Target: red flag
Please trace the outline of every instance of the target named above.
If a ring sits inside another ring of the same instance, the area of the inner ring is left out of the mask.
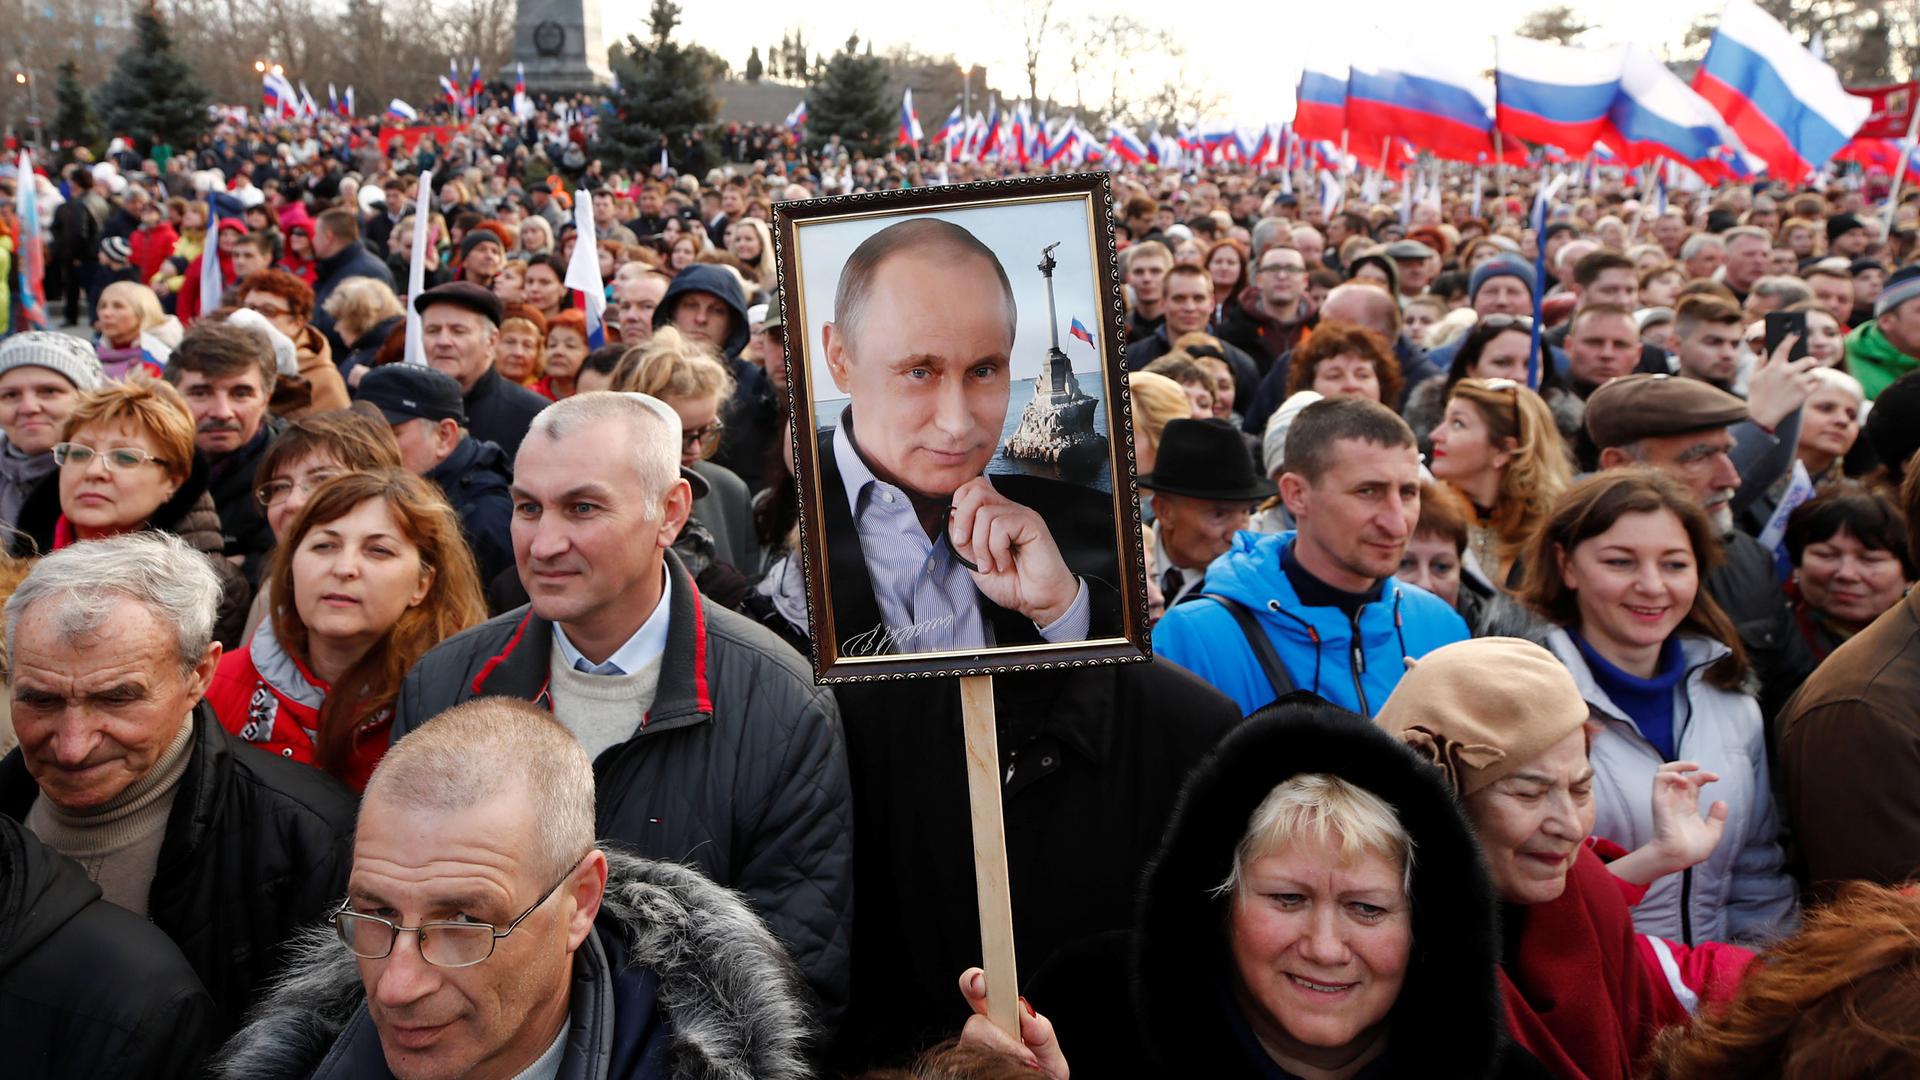
[[[1854,138],[1904,138],[1912,121],[1917,91],[1920,91],[1920,82],[1907,82],[1888,86],[1866,89],[1846,88],[1849,94],[1870,100],[1873,110]]]

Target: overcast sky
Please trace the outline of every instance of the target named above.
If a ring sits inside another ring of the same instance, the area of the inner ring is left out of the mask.
[[[1167,25],[1193,61],[1193,70],[1226,98],[1221,118],[1249,125],[1290,116],[1300,65],[1307,47],[1328,47],[1342,55],[1381,39],[1457,52],[1480,68],[1492,67],[1492,35],[1511,32],[1527,14],[1552,0],[1467,0],[1463,3],[1437,3],[1432,0],[1371,0],[1367,4],[1243,2],[1185,7],[1135,0],[1055,0],[1055,20],[1070,22],[1090,11],[1121,11],[1152,25]],[[785,28],[799,24],[816,48],[836,49],[855,29],[881,49],[904,42],[927,54],[953,53],[959,61],[988,65],[997,90],[1023,93],[1021,22],[1022,5],[1011,0],[968,0],[947,4],[794,3],[790,0],[724,0],[703,4],[683,0],[681,33],[721,53],[739,71],[752,47],[777,42]],[[1573,6],[1598,27],[1582,44],[1642,43],[1659,55],[1666,46],[1677,47],[1688,25],[1699,15],[1719,8],[1719,0],[1612,0]],[[644,29],[644,3],[602,3],[609,44]],[[1040,93],[1073,100],[1063,66],[1054,81],[1042,74]],[[951,109],[951,102],[916,103],[929,130]],[[1156,71],[1153,56],[1134,60],[1143,71]]]

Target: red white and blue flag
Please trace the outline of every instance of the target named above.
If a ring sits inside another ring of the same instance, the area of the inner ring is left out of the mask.
[[[1694,77],[1693,88],[1715,107],[1748,149],[1764,161],[1774,177],[1795,183],[1826,164],[1852,137],[1873,111],[1870,101],[1846,93],[1834,69],[1798,42],[1784,26],[1748,0],[1728,0],[1708,51]]]
[[[912,101],[912,92],[909,87],[903,93],[899,122],[898,143],[902,145],[917,145],[924,140],[924,133]]]
[[[46,268],[44,228],[40,219],[37,186],[30,153],[23,149],[18,158],[16,181],[16,212],[19,228],[18,259],[21,285],[19,296],[21,320],[26,327],[43,329],[50,324],[43,290]]]
[[[469,82],[469,95],[476,103],[484,87],[484,81],[479,57],[473,57]]]
[[[797,133],[804,127],[808,119],[808,103],[803,98],[786,117],[783,123],[788,130]]]
[[[1477,76],[1444,54],[1411,50],[1384,50],[1380,59],[1370,64],[1354,64],[1349,73],[1347,93],[1347,126],[1355,153],[1368,145],[1381,146],[1390,138],[1418,133],[1422,146],[1440,158],[1472,163],[1479,154],[1492,152],[1493,96]]]
[[[418,111],[409,104],[398,98],[391,99],[386,111],[386,116],[392,119],[409,122],[418,121]]]
[[[1091,347],[1095,347],[1095,342],[1090,332],[1077,317],[1073,317],[1070,324],[1070,337],[1077,338],[1085,342]]]
[[[956,105],[937,130],[933,142],[944,144],[949,144],[959,137],[965,127],[965,120],[961,107]]]
[[[1347,121],[1349,70],[1345,63],[1333,63],[1317,50],[1310,50],[1297,90],[1294,129],[1302,138],[1338,140],[1346,129]]]
[[[1148,147],[1125,125],[1115,123],[1110,125],[1108,146],[1117,157],[1130,164],[1139,164],[1144,162],[1148,155]]]

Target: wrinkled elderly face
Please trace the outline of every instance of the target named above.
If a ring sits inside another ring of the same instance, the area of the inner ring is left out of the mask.
[[[176,631],[140,602],[122,597],[96,631],[71,642],[58,630],[57,601],[38,602],[21,615],[12,643],[12,715],[25,766],[44,796],[64,810],[85,811],[107,803],[152,769],[205,692],[220,658],[220,645],[213,643],[192,670],[182,670]]]
[[[1566,876],[1594,822],[1593,769],[1588,761],[1585,730],[1576,730],[1512,773],[1466,797],[1466,806],[1498,895],[1509,904],[1539,904],[1557,899],[1565,889]]]

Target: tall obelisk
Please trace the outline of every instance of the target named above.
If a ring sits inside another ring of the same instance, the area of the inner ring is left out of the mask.
[[[524,65],[529,92],[580,92],[605,88],[612,83],[598,0],[518,0],[513,56],[513,62]],[[513,71],[509,69],[506,82],[512,82]]]

